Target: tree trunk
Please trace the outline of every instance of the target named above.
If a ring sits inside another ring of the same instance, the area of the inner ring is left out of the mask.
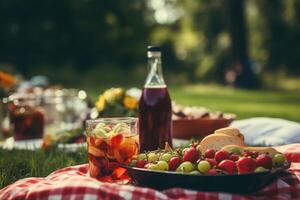
[[[251,68],[251,64],[249,59],[248,50],[248,46],[245,16],[244,0],[226,0],[224,8],[225,8],[225,20],[226,20],[231,42],[231,52],[232,60],[231,65],[229,70],[232,83],[235,87],[248,88],[253,88],[258,86],[258,81],[253,72]]]

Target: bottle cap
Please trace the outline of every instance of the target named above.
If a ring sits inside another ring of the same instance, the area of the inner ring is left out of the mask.
[[[155,52],[160,52],[161,50],[161,48],[160,47],[155,45],[150,45],[152,46],[148,46],[147,49],[148,51]]]

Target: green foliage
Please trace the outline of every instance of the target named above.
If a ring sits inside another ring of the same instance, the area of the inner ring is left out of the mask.
[[[2,16],[0,20],[0,34],[1,40],[0,55],[0,61],[13,63],[20,71],[28,75],[35,73],[35,70],[46,66],[57,69],[67,65],[71,66],[79,71],[87,70],[98,64],[104,65],[120,65],[124,68],[128,68],[144,60],[144,52],[140,48],[145,48],[147,40],[149,34],[147,22],[144,16],[146,8],[145,1],[133,0],[129,3],[126,1],[100,1],[92,0],[88,1],[78,0],[49,0],[41,1],[31,0],[27,1],[13,0],[5,0],[0,2],[0,11]]]
[[[214,80],[220,82],[224,79],[224,70],[230,66],[230,51],[231,43],[227,24],[225,20],[228,14],[224,9],[229,1],[183,0],[148,0],[117,1],[75,0],[47,0],[43,1],[31,0],[26,1],[14,0],[1,0],[0,5],[0,36],[1,40],[0,53],[0,64],[11,64],[28,77],[38,73],[48,75],[52,81],[70,85],[90,81],[77,77],[88,77],[92,75],[93,79],[98,75],[98,81],[105,84],[111,75],[103,77],[101,72],[116,68],[111,72],[123,70],[127,72],[146,67],[146,58],[145,53],[147,44],[154,43],[160,44],[164,52],[163,56],[164,68],[177,74],[184,74],[184,80],[192,81],[203,80]],[[298,54],[300,47],[300,28],[299,23],[300,3],[296,0],[253,1],[245,0],[244,4],[246,12],[246,23],[249,44],[248,49],[256,71],[282,70],[291,73],[299,73],[299,64]],[[118,74],[119,80],[125,77]],[[134,77],[139,77],[135,72]]]

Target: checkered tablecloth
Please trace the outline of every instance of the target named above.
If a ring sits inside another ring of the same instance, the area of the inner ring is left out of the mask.
[[[300,199],[300,144],[292,144],[290,145],[275,147],[280,151],[286,154],[289,160],[293,162],[289,171],[292,173],[278,179],[260,191],[252,194],[243,195],[215,192],[208,192],[196,191],[179,188],[172,188],[167,190],[161,191],[129,185],[121,185],[109,183],[102,183],[89,177],[87,168],[87,164],[61,169],[56,171],[44,178],[26,178],[18,181],[0,190],[0,200],[21,199],[29,200],[34,199],[48,199],[55,200],[66,199],[79,200],[83,199],[87,200],[100,199],[156,199],[160,200],[171,199],[210,199],[214,200],[223,199],[241,200],[252,199]]]

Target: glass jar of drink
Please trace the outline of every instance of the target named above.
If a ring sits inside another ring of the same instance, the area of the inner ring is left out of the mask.
[[[112,176],[115,170],[120,168],[120,164],[127,164],[131,161],[134,156],[138,154],[139,146],[138,141],[137,122],[137,118],[123,117],[125,118],[104,118],[93,120],[86,120],[86,130],[88,150],[89,172],[91,177],[95,178],[102,181],[113,181],[113,179],[128,178],[128,176],[121,176],[125,174],[115,177]]]
[[[172,108],[170,96],[162,74],[161,59],[161,54],[160,47],[154,46],[149,46],[147,54],[148,60],[149,72],[145,83],[139,103],[139,125],[140,147],[140,152],[146,151],[158,149],[158,148],[163,149],[167,142],[172,147]]]
[[[0,139],[5,139],[11,136],[11,132],[9,126],[10,128],[9,124],[8,107],[8,98],[6,97],[2,99],[0,99]]]
[[[42,138],[44,131],[44,113],[42,108],[40,105],[40,98],[39,98],[33,94],[14,94],[9,97],[9,115],[10,127],[12,131],[15,140],[22,140]]]

